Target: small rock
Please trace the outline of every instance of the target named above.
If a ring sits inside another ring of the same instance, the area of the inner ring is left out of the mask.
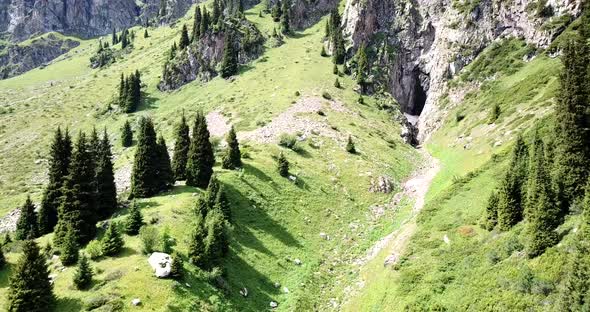
[[[302,263],[303,262],[299,259],[295,259],[294,262],[296,265],[301,265]]]
[[[446,244],[450,244],[451,241],[450,241],[449,237],[445,234],[443,238],[443,240]]]
[[[297,180],[298,179],[294,176],[290,175],[288,179],[292,182],[296,182]]]
[[[322,232],[319,234],[322,239],[329,240],[329,236],[327,234],[323,232]]]
[[[133,306],[137,306],[141,305],[141,300],[138,298],[136,298],[131,301],[131,302]]]
[[[188,288],[192,287],[191,286],[190,284],[186,283],[185,282],[185,286]]]
[[[283,293],[288,294],[289,293],[289,289],[287,287],[283,287]]]
[[[52,261],[56,261],[59,260],[59,256],[55,255],[53,255],[51,259]]]
[[[242,288],[239,292],[243,297],[247,297],[248,296],[248,292],[247,288]]]
[[[275,281],[274,286],[275,288],[279,288],[281,286],[280,283],[276,282]]]
[[[270,307],[274,309],[278,307],[278,303],[274,301],[271,301],[270,303]]]

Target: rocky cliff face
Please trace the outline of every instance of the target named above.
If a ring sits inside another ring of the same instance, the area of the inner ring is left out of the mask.
[[[15,41],[21,41],[35,35],[53,31],[85,38],[106,34],[111,32],[113,28],[120,29],[149,21],[160,21],[158,14],[160,6],[160,0],[147,0],[140,2],[133,0],[0,0],[0,32],[6,33]],[[167,0],[166,13],[162,20],[166,21],[184,15],[195,0]]]
[[[177,89],[186,84],[195,80],[207,81],[218,75],[218,66],[222,61],[226,38],[228,31],[226,29],[222,31],[209,31],[199,39],[190,44],[187,48],[177,53],[175,57],[165,65],[161,81],[157,88],[163,91],[167,91]],[[238,29],[238,31],[233,31],[233,46],[237,48],[238,52],[238,59],[240,64],[245,64],[253,60],[262,54],[265,40],[259,30],[251,23],[245,19],[232,21],[235,25],[231,26],[232,29]]]
[[[78,46],[80,42],[70,39],[65,39],[60,36],[53,34],[49,34],[46,36],[35,39],[25,45],[12,45],[5,47],[5,51],[0,54],[0,79],[5,79],[20,74],[47,63],[73,48]]]
[[[344,32],[349,39],[351,55],[361,44],[368,44],[373,50],[374,68],[379,67],[375,79],[381,83],[398,101],[405,112],[414,115],[419,115],[420,138],[424,139],[442,123],[442,114],[437,107],[437,101],[445,92],[448,80],[469,63],[488,45],[499,38],[512,37],[521,38],[538,47],[547,47],[555,36],[567,25],[568,15],[575,16],[579,14],[580,1],[564,0],[538,1],[528,0],[517,0],[508,2],[493,0],[347,0],[343,21]],[[553,21],[565,21],[560,24]]]

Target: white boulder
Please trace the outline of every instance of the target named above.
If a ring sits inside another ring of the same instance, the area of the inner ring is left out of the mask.
[[[138,298],[134,298],[136,299],[133,299],[131,303],[132,303],[133,306],[137,306],[141,305],[141,300]]]
[[[160,278],[164,278],[169,276],[171,271],[171,266],[172,260],[171,256],[165,253],[155,252],[149,257],[148,261],[150,265],[154,271],[156,277]]]
[[[270,303],[270,307],[273,309],[277,308],[278,307],[278,303],[274,301],[271,301]]]

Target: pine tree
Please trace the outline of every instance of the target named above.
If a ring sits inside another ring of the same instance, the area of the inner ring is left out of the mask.
[[[174,59],[177,53],[177,46],[175,41],[171,47],[169,58],[170,60]]]
[[[68,227],[65,237],[60,249],[60,259],[63,265],[68,266],[73,264],[78,261],[79,253],[79,246],[77,242],[77,236],[76,232],[72,227]]]
[[[106,128],[99,144],[99,148],[96,163],[97,167],[96,172],[97,194],[97,203],[98,219],[104,219],[108,217],[114,212],[118,205],[117,200],[117,193],[114,176],[111,147]]]
[[[341,24],[341,18],[336,8],[331,14],[330,21],[331,30],[330,31],[331,36],[332,50],[333,62],[336,64],[343,64],[344,62],[345,52],[344,41],[342,33]]]
[[[231,31],[227,31],[225,39],[223,57],[221,63],[221,76],[224,78],[228,78],[236,74],[237,74],[239,65],[238,62],[238,52],[234,45],[233,37],[233,33]]]
[[[6,259],[4,253],[4,252],[1,247],[0,250],[0,270],[4,269],[6,265]]]
[[[520,135],[513,148],[511,162],[503,180],[499,188],[497,210],[497,222],[499,230],[506,231],[523,219],[524,203],[526,196],[526,188],[528,160],[528,147]]]
[[[123,239],[118,229],[117,225],[111,222],[104,235],[101,241],[103,255],[109,256],[113,256],[118,254],[122,249],[124,245]]]
[[[348,153],[355,154],[356,152],[355,144],[354,143],[351,136],[349,134],[348,140],[346,146],[346,150]]]
[[[241,159],[241,154],[237,138],[234,127],[232,126],[226,137],[227,147],[226,153],[224,155],[222,162],[222,166],[224,169],[228,169],[232,170],[241,167],[242,164]]]
[[[358,63],[357,72],[357,82],[361,89],[361,94],[365,93],[366,89],[367,81],[367,77],[369,69],[368,60],[366,52],[366,47],[362,44],[357,53],[357,65]]]
[[[186,185],[204,188],[208,185],[210,179],[213,173],[213,167],[215,163],[215,160],[212,147],[209,139],[210,135],[207,126],[206,119],[202,112],[198,112],[196,116],[192,136],[191,144],[189,149],[186,173]]]
[[[497,192],[493,191],[488,199],[484,217],[481,223],[481,227],[489,231],[493,229],[497,224],[497,207],[499,198],[498,197]]]
[[[175,179],[178,180],[186,180],[186,169],[188,154],[190,143],[189,127],[186,121],[185,117],[183,112],[181,121],[177,126],[175,132],[175,141],[173,158],[172,163],[172,167]]]
[[[207,190],[205,195],[205,199],[207,207],[207,211],[211,210],[215,204],[217,197],[221,187],[221,183],[218,179],[216,174],[213,174],[211,177],[207,187]],[[206,216],[206,214],[203,215]]]
[[[158,168],[158,152],[159,148],[156,141],[156,135],[152,121],[148,117],[141,120],[140,130],[132,172],[130,198],[143,198],[150,197],[158,193],[160,189],[160,183],[157,176]]]
[[[199,33],[201,37],[205,36],[209,28],[210,21],[209,18],[209,14],[207,11],[206,7],[203,7],[199,30]]]
[[[327,53],[324,46],[322,44],[321,54],[319,54],[323,57],[326,57],[327,55]]]
[[[340,89],[341,87],[341,85],[338,78],[336,78],[334,85],[336,88]]]
[[[39,252],[39,248],[34,241],[26,241],[22,246],[23,253],[14,267],[9,281],[9,285],[7,301],[7,310],[13,312],[41,312],[52,311],[55,305],[55,298],[53,294],[53,287],[50,282],[48,269],[45,258]]]
[[[89,152],[90,152],[90,156],[94,164],[95,168],[96,168],[97,161],[100,147],[100,140],[98,134],[98,133],[95,127],[93,127],[88,144]]]
[[[84,244],[91,240],[95,235],[96,231],[97,212],[96,195],[95,170],[89,147],[84,133],[80,132],[76,144],[76,149],[72,156],[69,170],[69,174],[64,184],[62,201],[58,211],[58,221],[55,232],[54,239],[55,245],[60,247],[66,234],[68,227],[75,229],[78,243]]]
[[[33,239],[38,236],[37,221],[37,215],[35,211],[35,208],[29,196],[28,196],[24,204],[21,208],[20,216],[17,222],[16,227],[15,238],[18,240]]]
[[[46,234],[52,232],[57,222],[58,208],[61,202],[62,188],[67,175],[72,153],[72,146],[70,137],[67,131],[63,135],[59,126],[55,133],[53,141],[50,149],[49,172],[49,181],[44,191],[39,212],[39,218],[38,222],[39,230],[39,234]]]
[[[181,36],[179,42],[179,47],[182,51],[183,50],[190,44],[189,34],[188,36],[188,30],[186,26],[187,25],[183,25],[181,32]]]
[[[139,234],[139,230],[143,225],[143,217],[139,208],[139,205],[135,202],[133,202],[130,207],[129,214],[126,219],[125,230],[127,234],[133,236]]]
[[[118,42],[118,37],[116,31],[115,27],[114,29],[113,27],[112,34],[112,46],[116,45]]]
[[[175,182],[167,147],[165,140],[162,135],[160,135],[157,142],[158,148],[158,157],[157,164],[158,166],[157,175],[159,178],[159,190],[164,191],[168,190],[173,187]]]
[[[212,20],[211,21],[212,24],[217,24],[219,20],[221,17],[222,12],[221,11],[219,1],[215,0],[213,2]]]
[[[121,34],[120,40],[122,49],[125,49],[128,45],[129,47],[129,39],[128,37],[129,33],[127,29],[123,29],[122,33]]]
[[[212,208],[210,209],[214,210],[216,209],[222,212],[223,216],[226,221],[231,222],[232,218],[231,210],[229,202],[226,196],[225,190],[225,186],[221,185],[220,186],[220,187],[215,198],[214,204]]]
[[[121,136],[121,143],[123,147],[131,147],[133,143],[133,132],[130,124],[128,120],[126,120],[122,129]]]
[[[277,166],[279,174],[283,177],[288,177],[289,175],[289,163],[288,161],[282,152],[279,155],[277,162]]]
[[[170,275],[173,279],[179,280],[182,279],[184,271],[183,264],[183,260],[181,256],[178,252],[175,251],[171,256],[172,260]]]
[[[225,230],[225,223],[223,213],[216,208],[208,213],[205,222],[205,226],[207,233],[204,243],[205,243],[206,265],[205,263],[206,268],[210,269],[220,264],[223,257],[228,252],[228,241]]]
[[[149,34],[147,29],[145,29],[144,32],[144,38],[149,38]]]
[[[282,11],[280,4],[280,1],[277,1],[273,7],[271,11],[271,15],[274,21],[275,22],[279,22],[283,12]]]
[[[199,196],[197,199],[195,206],[195,213],[197,216],[201,216],[203,218],[206,216],[209,210],[209,205],[205,197],[203,196]]]
[[[282,0],[282,7],[281,26],[281,30],[283,34],[287,34],[290,33],[290,16],[289,18],[290,11],[289,9],[290,5],[289,0]]]
[[[207,235],[204,223],[204,219],[201,215],[197,215],[196,221],[191,232],[189,241],[188,250],[188,256],[191,263],[201,268],[205,268],[207,257],[206,252],[205,239]]]
[[[534,144],[534,150],[531,168],[527,201],[526,202],[527,217],[528,221],[526,230],[527,236],[527,254],[531,257],[535,257],[543,253],[545,249],[551,246],[557,242],[558,237],[555,230],[559,224],[559,208],[553,200],[550,177],[547,171],[547,164],[545,160],[544,145],[536,133]]]
[[[337,64],[334,64],[333,69],[333,74],[336,75],[340,75],[340,72]]]
[[[590,137],[587,132],[590,127],[589,120],[588,104],[590,100],[590,89],[587,84],[588,76],[588,64],[590,49],[585,41],[581,38],[567,43],[563,50],[562,60],[564,68],[559,78],[560,85],[555,108],[556,122],[556,147],[555,180],[557,184],[558,197],[563,200],[561,204],[562,214],[566,213],[570,206],[582,192],[590,170]]]
[[[76,288],[79,290],[87,289],[90,285],[92,281],[93,275],[92,269],[90,266],[88,258],[83,254],[80,258],[78,262],[78,266],[76,271],[73,277],[73,282]]]
[[[191,39],[192,41],[196,41],[199,39],[200,35],[201,14],[201,7],[197,5],[195,9],[193,24]]]
[[[587,255],[590,251],[590,179],[587,184],[583,204],[582,222],[576,235],[574,245],[575,249],[569,258],[564,277],[559,288],[558,299],[556,302],[556,311],[566,311],[570,312],[583,311],[587,311],[590,306],[590,299],[588,295],[590,292],[590,260]]]

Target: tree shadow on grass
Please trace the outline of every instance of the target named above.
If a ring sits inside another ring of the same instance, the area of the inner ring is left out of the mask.
[[[12,269],[13,265],[7,262],[0,272],[0,288],[8,286],[10,277],[12,274]]]
[[[81,301],[81,300],[75,298],[63,297],[58,297],[56,301],[56,307],[57,307],[56,311],[60,311],[67,312],[71,311],[72,312],[82,311],[83,309],[83,305]]]
[[[293,32],[289,34],[288,33],[287,37],[295,39],[299,39],[307,37],[311,35],[312,34],[301,32]]]
[[[135,255],[139,254],[138,253],[136,250],[129,247],[124,246],[121,250],[117,255],[112,256],[112,258],[118,258],[116,259],[128,257]]]
[[[139,112],[144,111],[151,109],[155,107],[155,103],[159,101],[159,99],[152,96],[144,92],[142,92],[142,100],[140,104],[137,108],[135,112]]]

